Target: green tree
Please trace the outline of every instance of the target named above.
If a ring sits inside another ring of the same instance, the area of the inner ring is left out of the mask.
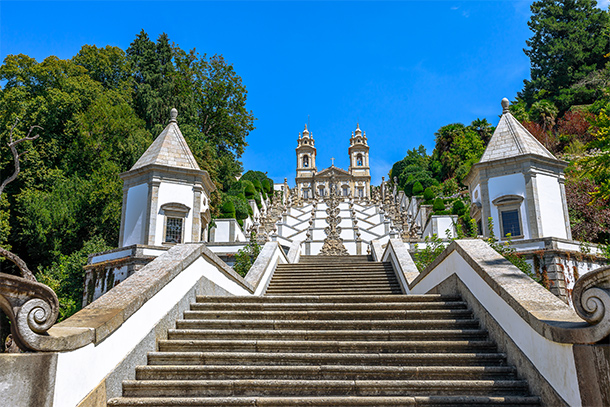
[[[556,105],[561,113],[565,112],[571,105],[591,103],[599,89],[588,87],[579,83],[595,71],[603,69],[606,62],[605,56],[610,51],[607,30],[609,23],[608,12],[597,8],[597,0],[538,0],[531,5],[532,16],[527,24],[534,35],[526,42],[528,48],[523,51],[530,58],[531,68],[531,80],[524,81],[524,90],[518,95],[530,106],[538,100],[547,99]]]

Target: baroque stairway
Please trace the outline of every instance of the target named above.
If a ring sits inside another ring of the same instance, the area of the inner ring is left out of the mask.
[[[540,405],[539,397],[530,395],[526,381],[519,379],[515,368],[508,365],[504,354],[500,353],[461,298],[436,295],[402,295],[394,272],[389,264],[370,261],[366,256],[303,256],[298,264],[278,266],[264,297],[200,297],[168,333],[168,340],[158,340],[158,350],[148,354],[148,365],[137,367],[135,380],[123,381],[123,396],[109,401],[108,406],[454,406],[490,405],[513,406]]]

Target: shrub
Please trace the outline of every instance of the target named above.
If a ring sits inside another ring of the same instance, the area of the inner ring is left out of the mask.
[[[440,198],[436,198],[438,199],[434,200],[433,207],[433,211],[435,212],[440,211],[444,211],[445,209],[445,205],[442,199]]]
[[[231,202],[233,204],[235,213],[235,218],[239,221],[248,218],[249,214],[248,210],[250,207],[246,200],[243,196],[226,196],[226,200]],[[240,222],[240,225],[242,225],[242,222]]]
[[[261,183],[264,191],[269,194],[272,193],[273,188],[273,184],[268,180],[270,179],[264,179]]]
[[[243,277],[247,274],[252,265],[255,261],[261,249],[260,245],[257,244],[256,239],[256,233],[252,230],[250,237],[249,244],[242,249],[241,248],[235,256],[234,270]]]
[[[433,200],[435,196],[434,192],[431,187],[427,187],[429,188],[426,188],[423,194],[424,199],[427,201]]]
[[[244,193],[246,199],[255,199],[255,198],[258,194],[255,187],[251,182],[247,181],[241,181],[245,184]]]
[[[424,190],[422,185],[421,182],[417,181],[413,186],[412,190],[412,194],[415,195],[420,195],[423,191]]]
[[[466,211],[466,207],[463,202],[464,201],[458,200],[457,200],[453,203],[452,207],[452,211],[451,209],[452,214],[461,216],[464,215],[465,211]]]
[[[442,192],[444,196],[451,196],[455,194],[459,191],[459,186],[457,181],[454,177],[444,181],[442,184]]]
[[[221,207],[221,218],[236,218],[235,207],[232,201],[228,199],[226,199],[223,203]]]

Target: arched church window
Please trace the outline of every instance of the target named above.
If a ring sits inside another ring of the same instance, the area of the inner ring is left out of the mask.
[[[162,210],[165,216],[164,233],[164,237],[163,244],[176,244],[183,243],[184,237],[184,224],[190,210],[189,206],[179,203],[173,202],[162,205],[160,209]]]
[[[523,201],[523,197],[515,195],[506,195],[496,199],[492,202],[498,209],[501,237],[504,240],[509,234],[511,238],[523,238],[523,230],[521,216],[521,205]]]
[[[358,154],[356,158],[356,165],[359,166],[363,166],[363,158],[362,154]]]
[[[308,168],[309,166],[309,156],[307,155],[306,154],[303,158],[303,167]]]

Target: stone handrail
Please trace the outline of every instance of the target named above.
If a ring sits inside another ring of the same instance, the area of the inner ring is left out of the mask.
[[[261,296],[273,274],[278,263],[288,263],[288,259],[281,246],[277,241],[266,242],[244,280],[253,287],[255,287],[254,294]]]
[[[468,264],[489,286],[499,296],[536,332],[547,339],[555,342],[569,344],[589,344],[598,342],[610,335],[610,273],[610,267],[604,267],[581,277],[577,282],[573,292],[575,304],[578,314],[553,294],[519,270],[482,240],[476,239],[467,239],[452,242],[443,253],[414,280],[408,285],[411,291],[434,272],[435,268],[453,252],[457,252]]]
[[[88,329],[79,328],[48,332],[58,318],[59,306],[57,297],[53,291],[46,285],[23,278],[7,274],[0,273],[0,307],[11,321],[11,331],[14,341],[20,349],[28,351],[43,351],[60,347],[67,341],[78,347],[82,346],[92,339],[93,335]]]
[[[387,262],[391,262],[396,272],[404,292],[408,294],[409,292],[408,288],[409,284],[415,280],[420,274],[415,263],[409,253],[407,248],[402,239],[390,239],[382,256],[380,261]]]
[[[301,247],[302,241],[298,240],[294,240],[291,245],[289,251],[287,255],[287,259],[289,263],[296,263],[299,261],[300,257]]]
[[[245,281],[204,245],[191,243],[174,246],[110,291],[69,318],[55,325],[58,311],[57,298],[50,288],[18,277],[2,275],[0,279],[0,306],[9,317],[15,330],[13,334],[18,345],[24,350],[65,352],[80,348],[91,343],[98,344],[108,337],[175,277],[199,258],[204,257],[229,279],[249,293],[254,293],[256,287]]]

